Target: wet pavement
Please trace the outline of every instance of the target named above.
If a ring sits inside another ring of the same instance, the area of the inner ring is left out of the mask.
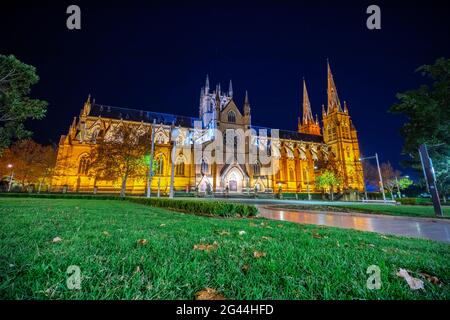
[[[440,220],[436,219],[400,217],[362,214],[327,212],[313,212],[285,210],[259,205],[260,216],[276,220],[288,221],[305,224],[312,224],[374,232],[385,234],[404,236],[427,239],[450,243],[450,220]]]

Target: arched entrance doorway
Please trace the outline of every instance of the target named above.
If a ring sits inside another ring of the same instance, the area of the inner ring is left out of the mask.
[[[241,193],[243,188],[244,182],[244,176],[242,172],[236,167],[234,167],[225,174],[224,183],[224,189],[228,189],[229,192],[237,193]]]

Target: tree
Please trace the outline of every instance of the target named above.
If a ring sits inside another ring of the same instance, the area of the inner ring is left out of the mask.
[[[333,200],[333,193],[334,187],[338,185],[339,184],[339,180],[334,172],[330,171],[331,170],[326,170],[320,175],[316,177],[316,185],[320,188],[322,188],[325,192],[328,190],[330,197],[331,200]]]
[[[400,176],[400,171],[394,169],[390,163],[391,162],[386,162],[388,163],[382,163],[380,166],[381,175],[383,179],[383,183],[384,187],[391,195],[392,199],[394,199],[394,191],[397,187],[397,183],[398,179]]]
[[[404,190],[408,189],[412,184],[413,186],[413,181],[407,177],[404,177],[398,180],[399,188],[400,189],[399,192],[400,194],[400,190]]]
[[[1,173],[5,175],[10,175],[8,165],[11,164],[15,180],[24,188],[25,188],[31,185],[39,185],[39,192],[42,186],[51,175],[56,161],[56,150],[51,146],[44,146],[37,143],[30,139],[27,139],[16,142],[9,148],[4,151],[0,161]]]
[[[32,132],[25,129],[24,122],[28,119],[42,119],[45,115],[47,102],[41,100],[28,98],[31,86],[35,84],[39,81],[39,77],[37,76],[35,67],[26,64],[18,60],[12,55],[6,56],[0,54],[0,156],[4,149],[8,147],[14,139],[21,139],[28,138]]]
[[[450,139],[450,59],[440,58],[432,65],[426,65],[419,67],[416,71],[420,72],[431,80],[430,85],[423,85],[416,89],[397,94],[397,98],[401,101],[390,108],[390,112],[401,114],[407,117],[407,121],[400,130],[400,132],[404,139],[403,153],[409,155],[410,159],[404,162],[404,164],[422,172],[418,149],[420,145],[425,143],[428,147],[429,154],[433,161],[439,191],[441,192],[445,201],[445,195],[449,193],[450,185],[450,145],[448,142]]]
[[[126,191],[126,185],[129,178],[146,176],[148,162],[144,160],[150,151],[150,132],[134,124],[122,122],[116,126],[111,128],[105,136],[99,137],[97,139],[96,145],[92,146],[91,155],[91,169],[89,173],[97,179],[108,180],[114,181],[121,178],[121,187],[120,196],[124,198]]]

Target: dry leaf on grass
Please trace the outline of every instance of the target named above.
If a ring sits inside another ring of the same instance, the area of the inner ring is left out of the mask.
[[[223,230],[219,232],[219,235],[224,236],[229,235],[231,234],[227,231]]]
[[[281,224],[278,224],[277,227],[281,228],[285,227]]]
[[[58,237],[53,238],[52,242],[54,242],[54,243],[62,241],[62,239],[61,238],[57,236]]]
[[[262,239],[265,240],[270,240],[273,238],[266,236],[262,236]]]
[[[198,300],[225,300],[225,297],[216,290],[212,288],[206,288],[200,291],[195,294],[195,299]]]
[[[254,227],[256,227],[258,225],[252,222],[251,223],[250,221],[249,226]]]
[[[161,224],[160,227],[162,227],[166,226],[166,224]]]
[[[400,268],[396,275],[405,279],[411,290],[425,289],[424,288],[423,281],[419,279],[413,277],[409,274],[407,270]]]
[[[110,235],[108,231],[104,231],[101,233],[105,236],[110,236]]]
[[[423,272],[421,273],[420,273],[427,281],[433,284],[437,284],[436,285],[440,284],[440,280],[435,276],[433,276],[424,272]]]
[[[253,257],[259,259],[257,258],[265,257],[266,255],[266,253],[265,252],[255,251],[254,250]]]
[[[247,273],[249,271],[250,267],[250,265],[246,264],[244,264],[241,269],[244,273]]]
[[[381,235],[379,236],[384,239],[389,239],[387,236]]]
[[[317,239],[324,239],[328,238],[327,236],[323,236],[317,233],[313,233],[313,237]]]
[[[146,245],[148,242],[148,240],[146,239],[140,239],[136,242],[141,245]]]
[[[247,234],[245,233],[247,232],[242,230],[238,232],[240,236],[241,235]]]
[[[217,241],[212,244],[195,244],[193,248],[195,250],[206,251],[208,252],[212,250],[216,250],[218,247]]]

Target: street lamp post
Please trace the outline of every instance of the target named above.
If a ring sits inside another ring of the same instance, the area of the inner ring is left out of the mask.
[[[383,202],[386,202],[386,200],[384,188],[383,181],[382,177],[379,162],[378,155],[376,152],[375,155],[370,157],[361,158],[359,159],[360,161],[364,160],[371,159],[375,158],[376,160],[378,172],[379,176],[380,190],[382,193],[383,198]]]
[[[14,175],[13,166],[12,164],[8,164],[7,166],[10,170],[11,168],[10,178],[9,176],[8,192],[12,191],[11,190],[12,184],[12,180]]]

